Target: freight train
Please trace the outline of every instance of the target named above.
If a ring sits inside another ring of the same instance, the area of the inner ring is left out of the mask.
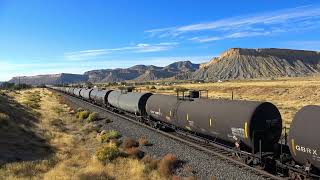
[[[193,91],[189,96],[185,97],[136,92],[128,92],[120,90],[105,90],[64,87],[49,87],[52,89],[69,94],[119,113],[129,113],[141,121],[154,127],[169,128],[176,130],[181,130],[195,134],[227,145],[231,150],[235,140],[240,140],[241,144],[241,150],[250,153],[255,157],[256,152],[260,153],[260,163],[273,159],[272,167],[281,167],[281,171],[288,175],[291,172],[305,174],[304,169],[304,164],[310,164],[312,172],[312,176],[319,178],[320,162],[320,106],[307,106],[302,108],[295,116],[292,122],[288,137],[285,136],[287,144],[279,144],[283,129],[281,115],[276,106],[268,102],[225,100],[216,100],[203,98]],[[279,148],[284,146],[289,149],[286,155],[282,150],[279,155]]]

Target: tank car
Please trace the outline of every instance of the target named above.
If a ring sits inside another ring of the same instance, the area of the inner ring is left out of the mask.
[[[305,164],[308,161],[315,167],[320,170],[320,129],[319,131],[320,123],[320,106],[313,105],[309,105],[304,107],[297,112],[291,124],[289,133],[288,138],[288,143],[291,155],[295,161],[301,164]]]
[[[109,93],[113,91],[114,90],[103,90],[93,89],[90,94],[90,100],[94,102],[99,105],[104,106],[106,106],[108,103],[108,101],[107,101]]]
[[[73,96],[74,95],[78,97],[80,97],[80,93],[82,89],[80,88],[75,88],[73,92]]]
[[[176,96],[160,95],[152,95],[147,101],[146,108],[147,114],[152,118],[175,126],[187,130],[211,137],[220,139],[230,143],[234,143],[234,138],[240,139],[248,148],[258,150],[260,139],[263,150],[272,149],[274,144],[277,143],[281,135],[282,127],[282,120],[279,110],[273,104],[266,102],[220,100],[203,99],[199,98],[186,100],[179,100]]]
[[[147,93],[127,92],[117,91],[113,91],[109,94],[108,99],[108,103],[112,106],[119,109],[132,113],[139,115],[141,115],[145,113],[145,107],[147,99],[153,94],[151,93]]]
[[[80,91],[80,95],[83,99],[90,100],[90,93],[91,93],[93,89],[83,89]]]
[[[70,88],[66,89],[66,93],[72,95],[74,94],[74,89],[76,88],[68,87]]]

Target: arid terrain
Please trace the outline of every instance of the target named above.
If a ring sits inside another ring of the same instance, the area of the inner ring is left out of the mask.
[[[97,120],[102,120],[108,123],[108,119],[104,119],[94,112],[78,109],[77,111],[73,109],[59,96],[46,89],[41,89],[24,90],[20,92],[6,92],[2,91],[0,95],[0,164],[0,179],[92,179],[165,179],[171,177],[172,168],[177,159],[174,154],[168,154],[159,159],[145,155],[139,150],[139,146],[143,146],[148,144],[148,139],[131,140],[130,138],[119,140],[121,136],[117,131],[111,130],[107,132],[98,132],[91,122]]]

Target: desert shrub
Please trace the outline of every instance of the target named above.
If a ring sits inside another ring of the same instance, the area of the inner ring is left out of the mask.
[[[146,166],[146,170],[149,171],[151,171],[157,169],[158,167],[159,160],[151,157],[150,155],[148,155],[144,156],[141,160]]]
[[[124,150],[134,147],[138,147],[139,145],[139,143],[135,140],[131,138],[126,138],[126,140],[125,138],[120,146],[120,148],[124,149]]]
[[[110,180],[114,179],[105,172],[103,171],[99,172],[80,172],[80,174],[78,174],[76,179],[83,180],[93,180],[91,179],[96,180]]]
[[[96,152],[96,156],[98,160],[102,162],[111,161],[116,158],[120,156],[121,154],[119,150],[115,144],[113,144],[109,143],[111,144],[106,144],[99,148]]]
[[[59,114],[63,112],[63,109],[60,107],[53,107],[52,110],[57,113]]]
[[[107,123],[113,122],[109,119],[106,119],[104,120],[106,124]]]
[[[96,132],[96,128],[91,124],[88,124],[84,125],[84,126],[80,128],[80,130],[83,134],[88,135],[91,133]]]
[[[158,169],[161,175],[165,176],[166,177],[170,176],[177,162],[177,159],[175,155],[173,154],[168,154],[164,156],[160,161],[158,165]]]
[[[59,126],[63,125],[63,121],[60,119],[53,119],[50,121],[50,125],[55,126]]]
[[[95,112],[91,112],[93,113],[90,113],[87,119],[88,122],[90,122],[98,120],[98,114]]]
[[[28,107],[34,109],[40,109],[40,106],[38,102],[27,100],[28,101],[24,101],[23,104]]]
[[[53,119],[50,121],[50,125],[53,127],[57,128],[57,130],[64,132],[68,129],[67,128],[61,119],[57,118],[58,119]]]
[[[37,102],[39,102],[41,101],[41,96],[38,94],[34,94],[34,93],[30,95],[26,98],[30,101]]]
[[[101,143],[108,142],[112,139],[116,139],[122,136],[120,134],[119,132],[114,130],[110,130],[110,131],[103,133],[100,137],[100,141]]]
[[[125,151],[128,156],[130,157],[139,159],[143,158],[144,154],[144,152],[138,148],[136,147],[133,147],[126,149],[126,151]]]
[[[140,146],[148,146],[152,145],[147,139],[146,137],[140,137],[138,140]]]
[[[77,112],[81,112],[85,110],[81,107],[80,106],[77,110]]]
[[[85,111],[83,108],[79,107],[76,111],[76,115],[75,113],[77,119],[78,118],[79,118],[81,112]]]
[[[3,113],[0,112],[0,127],[3,126],[7,126],[9,123],[10,118],[9,117],[7,114]]]
[[[118,147],[121,145],[122,141],[118,139],[110,139],[109,142],[114,144]]]
[[[155,90],[157,88],[155,86],[151,86],[151,88],[149,89]]]
[[[80,112],[79,113],[79,119],[83,119],[81,120],[86,119],[87,119],[90,113],[89,111],[82,111]]]

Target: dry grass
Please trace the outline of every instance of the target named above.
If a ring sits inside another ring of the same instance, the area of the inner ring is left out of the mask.
[[[21,93],[11,93],[12,97],[17,101],[23,103],[29,95],[38,91],[41,98],[39,102],[40,108],[33,110],[39,113],[38,121],[34,122],[34,128],[29,130],[34,131],[39,136],[43,137],[54,151],[53,155],[42,160],[29,161],[23,162],[8,163],[4,166],[0,168],[0,179],[45,179],[49,180],[56,179],[145,179],[165,179],[160,173],[157,168],[149,168],[151,163],[160,160],[150,160],[149,164],[139,159],[143,156],[141,151],[137,148],[140,143],[129,139],[124,141],[123,146],[128,151],[123,151],[117,146],[121,143],[112,137],[110,141],[113,145],[110,151],[111,145],[107,144],[101,145],[96,139],[96,130],[92,127],[90,122],[85,124],[80,121],[72,114],[70,114],[71,108],[67,106],[65,101],[59,96],[57,96],[45,89],[34,89],[26,91],[21,91]],[[8,121],[8,116],[4,113],[0,113],[0,121]],[[119,137],[119,133],[115,131],[110,131],[108,136]],[[126,152],[128,157],[122,157],[123,152]],[[113,139],[117,141],[118,145],[114,145]]]

